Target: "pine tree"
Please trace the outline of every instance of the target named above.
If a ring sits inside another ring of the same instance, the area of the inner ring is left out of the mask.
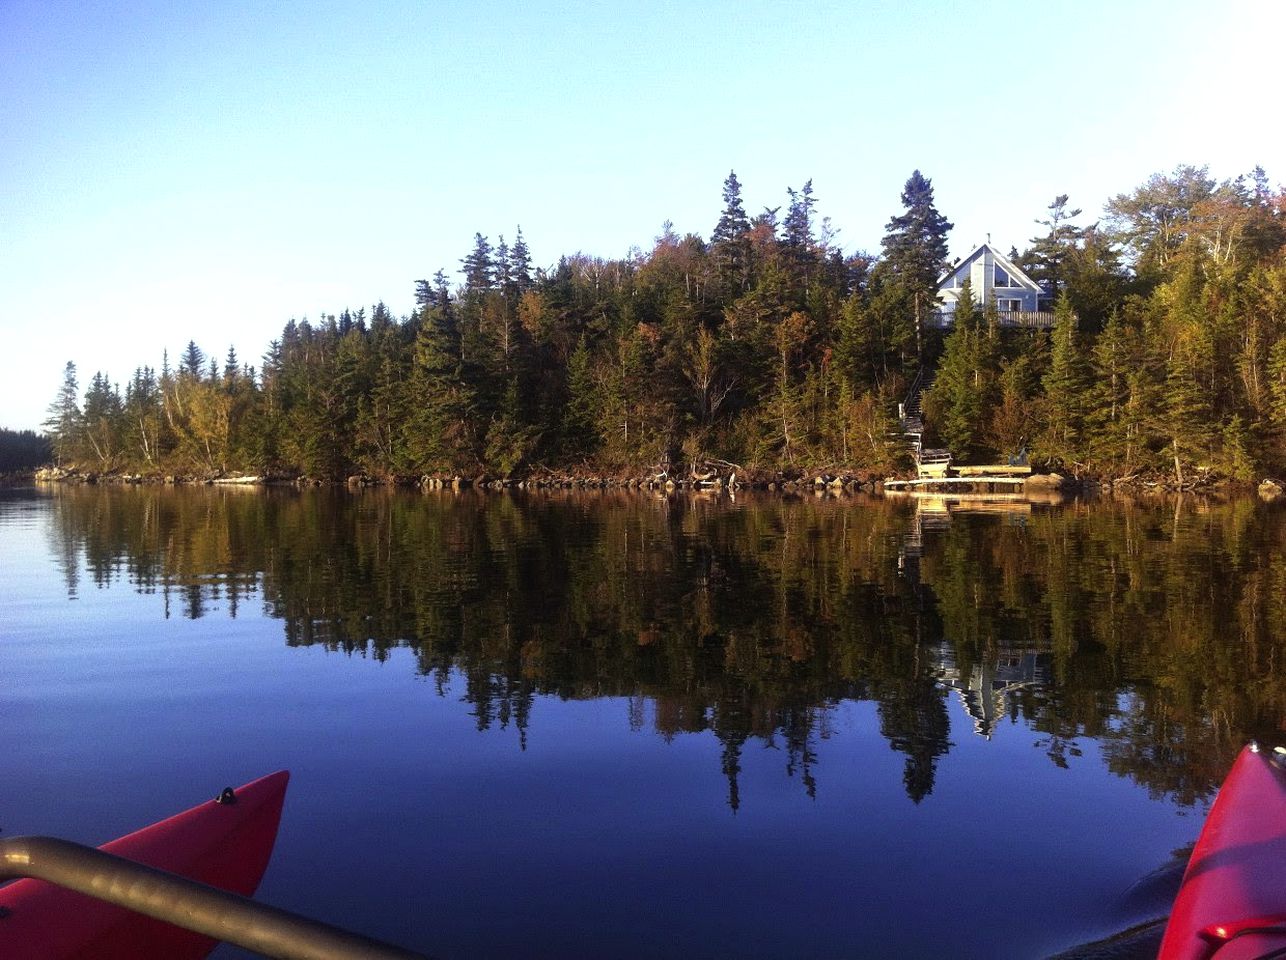
[[[435,296],[435,291],[434,284],[430,281],[426,279],[415,280],[415,304],[417,308],[422,308],[434,306]]]
[[[1051,296],[1057,298],[1065,288],[1065,263],[1073,253],[1082,236],[1082,231],[1069,222],[1081,214],[1080,208],[1068,210],[1068,194],[1063,194],[1056,197],[1049,205],[1049,219],[1035,221],[1048,228],[1047,233],[1031,241],[1032,245],[1021,259],[1021,264],[1033,279],[1044,283]]]
[[[1274,342],[1269,352],[1268,371],[1268,393],[1270,398],[1269,415],[1269,422],[1279,434],[1281,444],[1286,447],[1286,335],[1282,335]],[[73,370],[73,386],[74,384],[74,367]]]
[[[367,473],[386,477],[395,475],[407,466],[402,425],[407,417],[407,382],[409,353],[405,348],[402,330],[386,319],[378,307],[372,319],[370,385],[367,394],[360,398],[354,425],[354,433],[358,448],[358,461]]]
[[[509,247],[502,233],[499,237],[493,262],[494,266],[494,281],[497,288],[507,296],[516,296],[517,291],[512,276],[512,266]]]
[[[879,382],[879,369],[880,345],[878,341],[878,332],[871,323],[871,314],[861,296],[853,294],[844,301],[838,318],[833,360],[836,371],[854,396],[863,385]]]
[[[782,248],[797,283],[803,284],[806,290],[809,275],[817,260],[813,230],[813,209],[816,203],[810,178],[797,193],[793,188],[786,188],[790,200],[783,223]]]
[[[1118,250],[1103,232],[1092,226],[1081,231],[1079,245],[1071,247],[1059,266],[1060,280],[1080,321],[1080,329],[1089,333],[1101,330],[1115,309],[1119,307],[1126,292],[1127,278],[1121,264]]]
[[[125,389],[124,416],[127,447],[132,447],[137,450],[137,458],[150,466],[155,466],[161,453],[160,435],[161,429],[161,408],[160,395],[155,375],[151,367],[141,367],[136,370],[132,379]]]
[[[533,286],[533,278],[531,270],[531,257],[520,226],[518,226],[513,246],[510,252],[510,277],[520,293],[525,292]]]
[[[190,340],[180,362],[180,374],[184,374],[193,379],[200,379],[205,361],[205,355],[196,344],[194,340]]]
[[[464,377],[460,353],[460,335],[453,318],[443,310],[437,309],[422,316],[414,346],[408,401],[411,412],[406,421],[404,443],[410,464],[418,471],[449,471],[474,466],[476,462],[476,438],[475,434],[476,396]]]
[[[1086,361],[1078,341],[1077,323],[1068,298],[1063,295],[1056,305],[1054,327],[1051,338],[1050,368],[1042,381],[1045,392],[1044,413],[1044,427],[1041,438],[1041,455],[1047,459],[1065,464],[1075,462],[1080,455],[1086,409],[1086,393],[1088,385]]]
[[[1172,280],[1158,288],[1151,300],[1158,310],[1154,333],[1165,350],[1162,402],[1164,417],[1158,424],[1158,432],[1168,439],[1176,480],[1181,486],[1185,481],[1185,466],[1207,457],[1217,419],[1216,415],[1219,387],[1216,364],[1220,361],[1213,324],[1215,319],[1205,299],[1205,278],[1196,255],[1179,257]]]
[[[83,420],[79,402],[79,392],[75,363],[68,360],[64,369],[63,382],[55,399],[48,409],[49,416],[42,425],[50,437],[56,463],[59,467],[72,459],[75,455]]]
[[[1035,376],[1033,353],[1024,352],[1001,364],[998,377],[998,402],[991,415],[989,433],[991,446],[1005,457],[1018,457],[1028,450],[1034,430],[1033,401],[1039,386]]]
[[[465,281],[465,291],[470,294],[482,293],[494,288],[495,263],[492,256],[493,250],[486,237],[477,232],[473,249],[469,255],[461,260]]]
[[[724,205],[720,218],[711,235],[711,253],[724,295],[729,298],[745,291],[749,284],[750,276],[750,243],[748,237],[751,225],[744,208],[741,193],[741,186],[734,172],[730,172],[724,182],[722,194]]]
[[[563,408],[561,428],[563,455],[570,460],[577,460],[592,455],[601,444],[596,425],[599,419],[597,388],[593,378],[592,358],[586,339],[583,335],[567,362],[566,384],[567,402]]]
[[[872,305],[876,307],[882,327],[888,332],[887,340],[889,352],[895,351],[900,366],[909,366],[914,356],[916,364],[925,344],[922,332],[927,319],[937,306],[937,282],[947,258],[946,236],[952,225],[934,207],[932,183],[916,169],[905,185],[901,197],[905,212],[890,219],[883,242],[883,256],[872,275]]]
[[[1234,480],[1251,481],[1258,475],[1258,459],[1254,453],[1255,446],[1251,431],[1240,414],[1234,414],[1220,429],[1221,455],[1218,465],[1220,472]]]
[[[873,350],[872,363],[877,372],[875,376],[877,382],[885,382],[908,366],[913,357],[918,362],[921,338],[917,326],[917,317],[927,316],[928,307],[899,280],[885,263],[881,261],[873,271],[865,308],[866,318]]]
[[[953,225],[935,208],[932,181],[922,176],[916,169],[905,184],[901,199],[905,212],[889,221],[883,243],[884,259],[893,273],[910,292],[922,296],[925,304],[931,304],[936,294],[937,281],[946,262],[948,251],[946,237]]]
[[[510,477],[526,465],[539,442],[540,436],[538,429],[526,422],[525,412],[526,406],[522,400],[520,383],[516,376],[511,376],[505,386],[502,399],[487,431],[485,454],[485,463],[505,477]]]
[[[1087,416],[1088,449],[1098,469],[1124,468],[1127,473],[1133,470],[1139,454],[1140,423],[1132,417],[1131,384],[1139,385],[1140,381],[1131,379],[1131,373],[1137,374],[1140,363],[1135,335],[1118,313],[1114,313],[1095,342],[1091,354],[1092,385],[1087,402],[1089,412]]]
[[[1173,350],[1166,364],[1166,375],[1162,395],[1163,422],[1162,429],[1168,440],[1176,482],[1181,486],[1186,482],[1185,466],[1191,466],[1208,455],[1211,436],[1211,411],[1204,391],[1196,376],[1200,358],[1194,355],[1190,345],[1182,345]]]
[[[238,360],[234,344],[230,345],[228,351],[224,366],[224,385],[229,389],[233,389],[235,385],[240,372],[238,366]]]
[[[1156,277],[1158,271],[1166,271],[1170,261],[1182,247],[1192,228],[1194,208],[1214,195],[1216,181],[1208,176],[1208,168],[1181,164],[1171,175],[1156,173],[1143,185],[1130,194],[1120,194],[1106,203],[1107,222],[1112,238],[1129,251],[1137,275]]]
[[[85,442],[86,452],[92,454],[101,469],[112,469],[115,465],[121,450],[122,418],[122,404],[120,394],[103,372],[96,372],[85,395],[82,436]]]
[[[805,454],[809,422],[804,414],[803,391],[794,372],[794,358],[808,337],[810,321],[808,315],[801,312],[793,312],[778,325],[774,339],[777,355],[777,369],[773,394],[766,400],[764,412],[766,416],[766,441],[769,448],[779,451],[781,459],[792,465]]]
[[[972,296],[971,286],[967,281],[960,291],[951,332],[947,338],[933,385],[923,400],[926,420],[957,460],[973,459],[983,441],[990,376],[985,357],[987,352],[981,317]]]

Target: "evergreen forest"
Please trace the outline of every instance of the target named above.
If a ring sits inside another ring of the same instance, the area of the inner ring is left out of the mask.
[[[50,445],[46,438],[30,430],[16,431],[0,427],[0,475],[32,470],[48,462],[51,455]]]
[[[1286,467],[1286,199],[1262,169],[1221,182],[1204,167],[1182,166],[1107,200],[1102,218],[1092,224],[1061,194],[1034,217],[1033,239],[1009,254],[1058,304],[1053,329],[1000,329],[994,304],[964,304],[947,331],[925,324],[948,260],[949,218],[936,207],[932,182],[916,170],[907,181],[877,254],[844,254],[810,181],[788,190],[782,206],[749,213],[735,172],[724,180],[722,213],[706,238],[665,227],[650,249],[613,260],[569,253],[547,268],[536,267],[520,228],[511,241],[475,234],[455,284],[444,269],[415,284],[415,309],[400,318],[383,305],[288,322],[257,364],[204,351],[193,339],[180,356],[137,367],[123,384],[100,370],[84,386],[70,361],[45,423],[53,458],[59,465],[147,475],[241,473],[333,479],[356,475],[388,480],[461,474],[518,477],[549,470],[618,475],[690,470],[713,461],[751,471],[897,471],[910,465],[897,408],[923,367],[934,375],[923,400],[927,440],[949,448],[959,462],[989,462],[1027,452],[1033,464],[1080,477],[1255,478]]]

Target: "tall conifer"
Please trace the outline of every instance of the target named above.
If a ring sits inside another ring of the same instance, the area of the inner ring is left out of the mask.
[[[905,212],[889,221],[883,243],[884,260],[897,278],[910,291],[932,299],[936,292],[937,280],[946,261],[948,252],[946,237],[953,225],[935,208],[932,181],[922,176],[919,170],[915,170],[904,186],[901,199]]]
[[[82,422],[82,414],[79,403],[79,392],[75,362],[67,361],[64,371],[63,382],[55,399],[48,409],[48,418],[42,423],[51,440],[56,462],[59,466],[73,458]]]
[[[747,235],[752,227],[745,211],[741,195],[741,186],[733,170],[724,181],[722,194],[724,206],[721,216],[711,235],[712,253],[723,289],[732,294],[743,292],[749,283],[749,267],[750,243]]]

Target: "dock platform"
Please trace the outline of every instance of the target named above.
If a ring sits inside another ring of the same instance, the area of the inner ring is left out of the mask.
[[[972,492],[979,493],[1022,492],[1027,478],[1020,476],[984,475],[972,474],[967,476],[923,477],[909,480],[891,479],[884,481],[884,490],[892,492]]]

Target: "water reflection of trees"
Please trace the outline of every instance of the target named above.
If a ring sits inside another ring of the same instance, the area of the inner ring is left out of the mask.
[[[556,497],[170,490],[59,489],[54,533],[71,592],[79,555],[92,584],[127,581],[184,616],[200,617],[217,601],[232,615],[252,595],[285,624],[286,642],[382,658],[394,647],[410,647],[426,676],[460,676],[479,728],[513,724],[525,739],[535,696],[620,696],[652,707],[652,726],[665,737],[709,730],[719,739],[734,808],[743,748],[751,740],[783,747],[786,770],[814,791],[817,743],[837,702],[874,700],[882,736],[905,757],[905,790],[917,803],[932,791],[937,761],[950,750],[947,692],[1025,656],[1040,656],[1040,669],[988,706],[987,733],[1006,718],[1031,725],[1053,763],[1075,763],[1083,737],[1097,740],[1111,770],[1186,803],[1209,794],[1242,739],[1276,733],[1286,717],[1286,691],[1280,681],[1286,578],[1281,546],[1282,511],[1247,500],[1217,507],[1072,504],[1011,517],[962,513],[928,526],[917,523],[914,505],[891,501],[659,498],[636,494]]]

